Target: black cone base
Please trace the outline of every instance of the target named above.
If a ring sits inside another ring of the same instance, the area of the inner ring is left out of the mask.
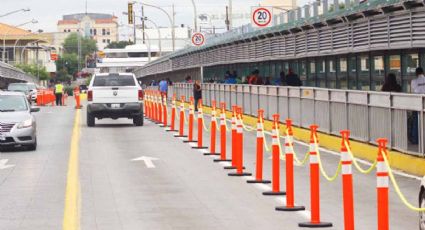
[[[192,149],[208,149],[208,147],[206,147],[200,146],[202,147],[194,146],[196,147],[192,147]]]
[[[253,174],[245,172],[241,173],[234,172],[236,173],[228,173],[228,176],[235,177],[249,176],[253,176],[251,175]]]
[[[174,137],[183,137],[184,138],[188,136],[184,135],[174,135]]]
[[[268,180],[248,180],[247,183],[252,184],[269,184],[272,182]]]
[[[215,159],[212,161],[216,163],[223,162],[231,162],[231,159],[223,159],[225,160],[221,159]]]
[[[326,222],[313,223],[311,222],[307,222],[303,223],[299,223],[298,225],[299,227],[314,228],[325,228],[332,227],[333,225],[332,223]]]
[[[275,196],[282,195],[286,195],[286,192],[282,191],[274,192],[275,191],[270,191],[268,192],[263,192],[263,195],[268,196]]]
[[[190,140],[185,140],[182,142],[187,143],[197,143],[197,141],[195,140],[188,141]]]
[[[225,166],[224,169],[229,170],[235,170],[238,168],[234,166]],[[242,168],[245,169],[245,167]]]
[[[204,153],[205,156],[220,156],[220,153]]]
[[[277,211],[290,211],[288,212],[295,211],[304,211],[305,209],[305,207],[303,206],[295,206],[291,207],[283,206],[279,206],[274,209]]]
[[[166,130],[166,132],[178,132],[178,130],[173,130],[170,129]]]

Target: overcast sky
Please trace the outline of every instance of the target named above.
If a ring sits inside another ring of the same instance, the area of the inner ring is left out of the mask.
[[[0,0],[1,4],[0,11],[0,15],[17,9],[26,8],[30,8],[31,12],[22,12],[9,16],[0,18],[0,22],[14,25],[18,25],[34,19],[38,20],[39,24],[25,26],[26,29],[30,29],[34,31],[41,29],[47,32],[56,32],[56,25],[58,20],[65,14],[81,13],[85,12],[85,4],[86,0]],[[176,25],[183,24],[193,25],[193,10],[191,0],[144,0],[144,2],[164,7],[170,12],[171,6],[174,2],[176,11]],[[118,16],[120,23],[126,23],[126,16],[122,16],[122,12],[127,11],[127,6],[128,0],[88,0],[88,12],[97,13],[109,13]],[[213,12],[225,12],[225,6],[229,0],[195,0],[198,6],[198,13]],[[165,15],[154,9],[150,8],[145,8],[145,14],[161,26],[169,26],[168,20]],[[234,7],[234,11],[249,11],[249,6],[256,5],[262,1],[258,0],[233,0]],[[299,3],[303,3],[308,0],[299,0]]]

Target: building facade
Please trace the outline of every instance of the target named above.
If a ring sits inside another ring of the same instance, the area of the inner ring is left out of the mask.
[[[118,31],[118,26],[117,17],[109,14],[87,13],[80,14],[64,15],[61,21],[60,19],[57,24],[58,32],[67,33],[79,32],[86,37],[90,37],[97,41],[98,49],[103,50],[109,43],[118,41],[119,34]]]

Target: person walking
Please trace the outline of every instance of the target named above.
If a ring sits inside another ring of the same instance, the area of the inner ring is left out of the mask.
[[[56,105],[58,106],[62,106],[62,98],[64,91],[64,87],[62,83],[58,81],[57,80],[55,87],[55,91]]]
[[[167,97],[168,87],[168,81],[166,79],[162,79],[159,83],[159,90],[161,94],[162,100],[165,97]]]
[[[194,84],[193,92],[195,103],[195,111],[198,111],[198,103],[201,98],[202,100],[202,90],[201,85],[199,80],[196,80]]]
[[[400,92],[402,91],[402,87],[397,83],[396,76],[394,73],[389,73],[386,77],[383,85],[381,91],[386,92]]]
[[[416,74],[417,78],[416,78],[411,81],[411,92],[417,94],[425,94],[425,78],[424,71],[422,67],[418,67],[416,70]],[[419,116],[418,112],[414,111],[411,116],[411,118],[409,122],[410,131],[409,132],[409,141],[413,144],[418,144],[419,142]]]
[[[302,86],[302,83],[300,79],[297,74],[295,74],[291,68],[290,70],[289,68],[288,73],[285,80],[286,81],[286,85],[289,86],[298,87]]]

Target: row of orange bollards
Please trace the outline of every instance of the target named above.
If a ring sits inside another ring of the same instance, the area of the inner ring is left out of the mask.
[[[56,99],[54,93],[54,91],[49,89],[43,90],[44,89],[39,89],[37,92],[37,106],[45,106],[50,104],[53,106],[55,105],[55,101]]]
[[[286,195],[286,205],[275,208],[279,211],[303,211],[305,206],[295,206],[294,169],[293,133],[292,122],[289,118],[285,120],[287,134],[285,140],[285,161],[286,191],[280,190],[280,157],[281,153],[280,136],[280,123],[278,114],[273,114],[272,143],[272,181],[264,180],[263,175],[265,138],[264,133],[264,110],[260,109],[258,113],[256,135],[256,161],[255,178],[246,182],[251,183],[272,183],[272,190],[262,194],[267,195]],[[210,128],[210,151],[204,155],[220,156],[214,162],[231,161],[231,165],[224,169],[236,169],[236,172],[227,174],[231,176],[248,176],[252,174],[244,172],[243,157],[244,153],[243,142],[244,141],[242,115],[242,108],[238,106],[232,106],[231,128],[231,159],[227,158],[226,144],[227,144],[226,106],[225,102],[220,102],[220,120],[219,124],[220,152],[216,151],[217,122],[216,101],[212,101],[212,108]],[[310,143],[308,156],[310,161],[310,200],[311,214],[309,222],[299,223],[300,227],[316,228],[327,227],[332,227],[332,223],[320,221],[320,156],[318,152],[318,125],[310,125]],[[344,226],[344,230],[354,230],[354,197],[353,190],[352,157],[347,148],[346,143],[350,144],[349,139],[350,131],[344,130],[340,132],[342,137],[341,150]],[[388,170],[383,157],[386,152],[387,139],[378,139],[377,176],[377,198],[378,230],[389,230],[388,188]],[[179,130],[174,129],[177,112],[176,96],[173,96],[171,110],[171,127],[167,131],[180,132],[175,137],[189,137],[185,142],[195,142],[198,144],[193,148],[204,149],[208,147],[203,146],[203,129],[204,123],[203,119],[202,100],[199,101],[199,111],[197,115],[198,141],[193,140],[193,133],[195,114],[193,110],[194,99],[190,97],[188,129],[188,136],[184,136],[185,116],[185,96],[181,97],[179,121]],[[165,98],[159,99],[160,95],[155,91],[148,91],[144,105],[147,118],[167,126],[167,107]]]

